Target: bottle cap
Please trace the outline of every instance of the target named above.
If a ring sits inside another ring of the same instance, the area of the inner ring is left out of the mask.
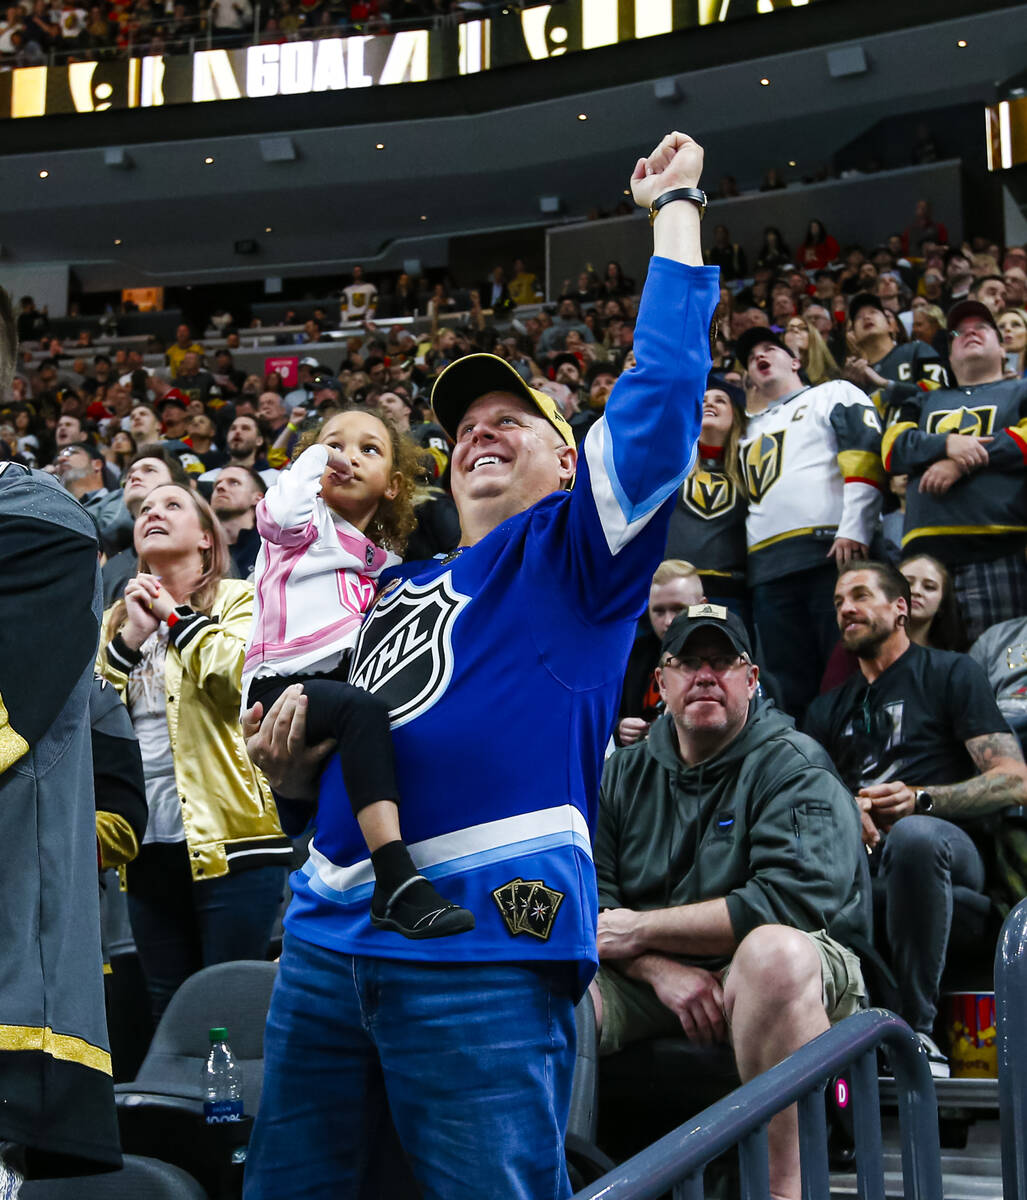
[[[216,1043],[227,1039],[227,1029],[224,1027],[212,1027],[209,1032],[210,1043]]]

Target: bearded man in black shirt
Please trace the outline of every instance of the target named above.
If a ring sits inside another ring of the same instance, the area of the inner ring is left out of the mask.
[[[827,749],[862,813],[865,844],[874,849],[883,843],[879,872],[890,955],[902,992],[902,1014],[925,1044],[935,1076],[948,1076],[948,1063],[931,1039],[942,973],[952,931],[952,888],[959,885],[984,895],[985,861],[980,850],[991,836],[986,818],[1006,807],[1027,803],[1027,772],[1020,746],[999,712],[984,672],[966,655],[926,648],[910,642],[906,627],[910,606],[909,584],[891,564],[857,562],[841,570],[833,597],[843,644],[859,658],[859,672],[810,705],[805,729]]]

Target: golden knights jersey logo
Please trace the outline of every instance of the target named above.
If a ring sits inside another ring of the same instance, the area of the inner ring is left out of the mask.
[[[747,488],[751,500],[758,502],[763,499],[781,475],[785,430],[762,434],[744,447],[744,469]]]
[[[947,435],[952,433],[978,437],[992,435],[997,411],[995,405],[985,405],[980,407],[969,408],[964,406],[953,410],[941,410],[933,412],[927,418],[927,432],[932,434]]]
[[[554,919],[565,894],[547,886],[542,880],[526,881],[519,877],[492,891],[492,895],[509,933],[515,937],[523,933],[529,934],[543,941],[548,940],[551,933]]]
[[[698,469],[685,482],[683,489],[683,501],[690,510],[703,519],[712,519],[731,509],[734,505],[736,496],[735,486],[727,476],[721,473]]]

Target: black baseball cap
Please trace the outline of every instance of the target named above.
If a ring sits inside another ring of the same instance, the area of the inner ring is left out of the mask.
[[[848,319],[854,324],[859,311],[865,307],[875,308],[883,314],[885,310],[883,305],[877,296],[869,292],[862,292],[853,296],[848,306]]]
[[[688,607],[676,616],[664,636],[661,645],[661,652],[676,656],[680,654],[692,634],[703,628],[712,628],[723,634],[739,654],[751,659],[752,651],[747,630],[742,619],[722,605],[704,602]]]
[[[581,369],[581,362],[573,353],[567,352],[563,352],[558,354],[551,360],[551,364],[554,375],[561,365],[569,364],[577,368],[580,375]]]
[[[988,307],[979,301],[973,300],[963,300],[952,306],[947,315],[947,327],[950,333],[955,331],[960,323],[968,317],[977,317],[984,320],[999,333],[997,324],[993,313]]]
[[[745,392],[739,385],[728,381],[716,373],[710,372],[706,382],[705,391],[718,390],[726,394],[737,409],[743,413],[745,412]]]
[[[756,326],[745,330],[738,339],[735,346],[735,354],[743,368],[747,368],[748,360],[755,347],[763,343],[768,343],[783,349],[790,355],[794,357],[793,352],[786,346],[781,337],[768,327],[764,326]]]
[[[188,411],[189,400],[178,388],[171,388],[157,403],[157,411],[162,412],[167,405],[175,405],[184,411]]]

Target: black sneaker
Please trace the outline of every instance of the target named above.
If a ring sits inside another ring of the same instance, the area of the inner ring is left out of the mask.
[[[377,888],[371,900],[370,920],[375,927],[395,932],[414,940],[444,937],[474,930],[475,918],[470,911],[445,900],[427,879],[420,875],[414,875],[399,886],[387,900],[381,901]]]

